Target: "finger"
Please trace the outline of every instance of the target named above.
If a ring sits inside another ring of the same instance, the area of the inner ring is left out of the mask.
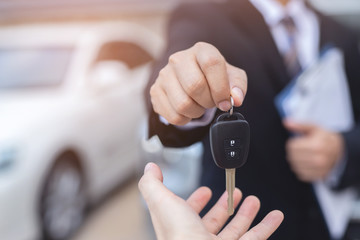
[[[212,108],[216,106],[212,98],[208,83],[206,79],[197,62],[196,57],[194,51],[190,49],[190,50],[181,51],[174,54],[169,58],[169,62],[173,68],[177,78],[182,87],[188,96],[189,96],[197,103],[204,108]]]
[[[190,121],[191,119],[184,116],[176,112],[171,105],[168,98],[166,94],[163,90],[159,85],[160,84],[156,83],[150,89],[151,100],[154,111],[167,120],[170,124],[177,125],[184,125]]]
[[[224,192],[224,193],[217,202],[203,218],[203,222],[205,226],[208,231],[214,234],[218,233],[229,217],[227,210],[228,205],[227,204],[227,192]],[[242,194],[240,190],[236,188],[234,192],[234,207],[236,207],[239,203],[242,196]]]
[[[286,146],[286,150],[289,152],[295,152],[308,151],[311,147],[312,145],[310,140],[309,142],[309,138],[301,136],[293,138],[291,138],[287,141]]]
[[[254,196],[250,196],[245,199],[237,213],[230,223],[225,227],[219,235],[222,239],[237,239],[243,235],[248,229],[256,216],[260,208],[260,202],[258,198]]]
[[[301,139],[297,140],[298,139],[292,139],[294,140],[289,140],[286,145],[286,150],[287,158],[292,161],[305,161],[309,162],[313,155],[318,153],[313,148],[308,141],[305,141]]]
[[[301,153],[302,154],[289,154],[287,155],[287,159],[293,172],[295,172],[297,176],[300,176],[307,172],[313,171],[313,163],[311,163],[312,157],[312,155],[309,155]]]
[[[286,146],[286,150],[287,156],[291,159],[302,159],[308,162],[311,162],[311,159],[316,155],[322,155],[323,153],[323,148],[321,145],[324,143],[319,143],[313,140],[312,137],[297,137],[291,139],[287,141]]]
[[[287,158],[288,161],[290,165],[291,169],[296,175],[299,179],[306,182],[314,180],[314,177],[318,176],[318,172],[323,172],[324,169],[316,167],[314,165],[313,161],[314,159],[312,154],[310,154],[300,153],[302,152],[295,154],[288,153]]]
[[[144,174],[141,178],[138,184],[138,187],[149,207],[160,200],[164,194],[167,194],[172,193],[163,185],[162,180],[163,182],[163,177],[162,173],[160,169],[156,164],[152,163],[148,163],[145,168],[144,173]]]
[[[303,182],[307,182],[310,183],[316,181],[320,181],[318,180],[324,179],[325,175],[323,173],[317,172],[296,172],[296,175],[299,180]]]
[[[199,188],[191,194],[191,195],[187,200],[187,202],[192,209],[197,213],[199,214],[210,200],[212,194],[211,190],[207,187],[201,187]]]
[[[144,169],[144,173],[143,176],[149,176],[150,179],[150,176],[153,180],[157,180],[161,182],[163,182],[163,177],[162,172],[160,168],[157,164],[150,162],[148,163],[147,163]]]
[[[166,94],[173,109],[180,115],[190,119],[195,118],[201,117],[206,110],[193,100],[184,90],[176,76],[174,72],[170,69],[163,69],[160,73],[163,78],[167,77],[166,81],[163,81],[160,83]]]
[[[287,159],[290,161],[295,163],[307,165],[309,164],[310,167],[313,162],[313,160],[317,158],[318,155],[321,155],[313,151],[309,150],[294,150],[292,151],[287,151]]]
[[[255,239],[262,240],[268,239],[275,231],[280,225],[284,218],[284,216],[282,212],[277,210],[274,210],[265,216],[265,217],[261,222],[251,229],[244,235],[239,239],[242,240],[251,240]]]
[[[331,169],[331,167],[329,166],[317,164],[313,164],[305,162],[304,164],[295,163],[291,163],[291,167],[292,171],[296,174],[299,179],[306,182],[315,181],[325,178]]]
[[[292,132],[299,134],[308,134],[317,129],[317,127],[311,124],[305,124],[297,123],[291,120],[287,119],[283,121],[283,126],[284,124],[285,128]]]
[[[192,49],[195,53],[196,59],[199,65],[201,70],[205,76],[209,87],[212,98],[217,107],[223,111],[227,111],[231,108],[230,97],[230,89],[229,80],[227,75],[226,62],[224,58],[218,50],[213,46],[209,44],[200,42],[196,44]]]
[[[303,181],[310,181],[308,180],[312,179],[312,175],[314,174],[313,170],[312,170],[308,168],[307,169],[302,167],[303,166],[298,166],[294,164],[291,165],[291,170],[296,174],[297,178]]]
[[[320,157],[322,154],[322,149],[318,148],[316,143],[309,138],[297,137],[299,138],[294,138],[289,140],[286,144],[286,151],[288,159],[292,161],[301,162],[312,162],[314,157],[319,155]]]
[[[235,107],[236,106],[241,106],[244,100],[247,90],[247,76],[245,72],[241,69],[233,66],[227,63],[226,65],[227,69],[227,71],[230,83],[231,95],[233,98]]]

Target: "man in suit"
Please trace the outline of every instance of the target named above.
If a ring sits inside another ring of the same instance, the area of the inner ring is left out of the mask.
[[[334,239],[340,236],[331,236],[310,182],[329,177],[335,168],[344,166],[332,187],[336,190],[358,185],[360,180],[360,58],[355,36],[337,23],[317,12],[305,2],[300,0],[230,0],[219,3],[212,2],[184,5],[177,8],[172,15],[169,23],[168,44],[166,51],[156,66],[147,91],[150,114],[150,135],[158,135],[165,146],[180,147],[200,141],[204,144],[203,166],[201,176],[201,183],[213,189],[215,199],[221,195],[225,186],[224,170],[217,168],[213,162],[210,150],[208,133],[211,122],[220,111],[214,107],[225,111],[230,108],[230,94],[234,99],[236,110],[244,114],[251,127],[251,140],[248,162],[236,172],[236,184],[246,196],[252,194],[259,197],[262,203],[258,220],[273,209],[281,209],[286,219],[271,239]],[[321,49],[328,44],[332,44],[343,51],[356,126],[346,133],[331,132],[320,127],[282,121],[274,105],[274,98],[289,82],[298,73],[318,57]],[[295,26],[296,44],[292,41],[288,29]],[[290,132],[299,134],[296,138],[289,138]]]

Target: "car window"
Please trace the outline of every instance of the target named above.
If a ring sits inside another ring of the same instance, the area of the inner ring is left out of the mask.
[[[22,88],[31,87],[43,87],[59,85],[62,81],[65,75],[65,73],[71,57],[72,49],[70,48],[47,48],[25,49],[0,49],[0,88],[3,89]]]
[[[130,69],[132,69],[149,62],[153,60],[152,56],[145,50],[141,47],[133,43],[129,42],[110,42],[103,45],[95,62],[106,61],[110,61],[112,60],[124,62]]]

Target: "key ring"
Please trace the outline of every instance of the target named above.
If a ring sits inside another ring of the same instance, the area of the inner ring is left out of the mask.
[[[232,116],[233,115],[234,103],[233,97],[231,95],[231,107],[229,111],[229,115]]]

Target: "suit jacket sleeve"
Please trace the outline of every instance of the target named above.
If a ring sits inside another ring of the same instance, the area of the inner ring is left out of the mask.
[[[223,39],[218,35],[214,29],[223,24],[221,19],[224,18],[215,3],[199,3],[197,4],[183,4],[176,8],[171,16],[168,24],[167,37],[167,42],[168,44],[164,53],[160,59],[156,63],[148,85],[145,91],[145,95],[147,102],[147,109],[149,113],[149,136],[158,135],[163,145],[170,147],[181,147],[190,145],[201,140],[208,131],[209,126],[200,127],[189,130],[182,130],[172,125],[166,125],[159,120],[159,115],[153,111],[150,99],[149,92],[151,86],[155,81],[161,68],[163,68],[167,63],[170,55],[178,51],[187,49],[191,47],[197,42],[202,41],[214,44],[215,45],[224,44]]]
[[[341,179],[339,187],[341,189],[352,185],[356,185],[360,186],[360,57],[358,43],[356,37],[352,35],[347,35],[349,36],[344,46],[345,60],[345,66],[348,79],[352,102],[355,121],[356,122],[355,127],[351,130],[347,132],[343,133],[346,155],[347,153],[347,162],[343,176]]]

